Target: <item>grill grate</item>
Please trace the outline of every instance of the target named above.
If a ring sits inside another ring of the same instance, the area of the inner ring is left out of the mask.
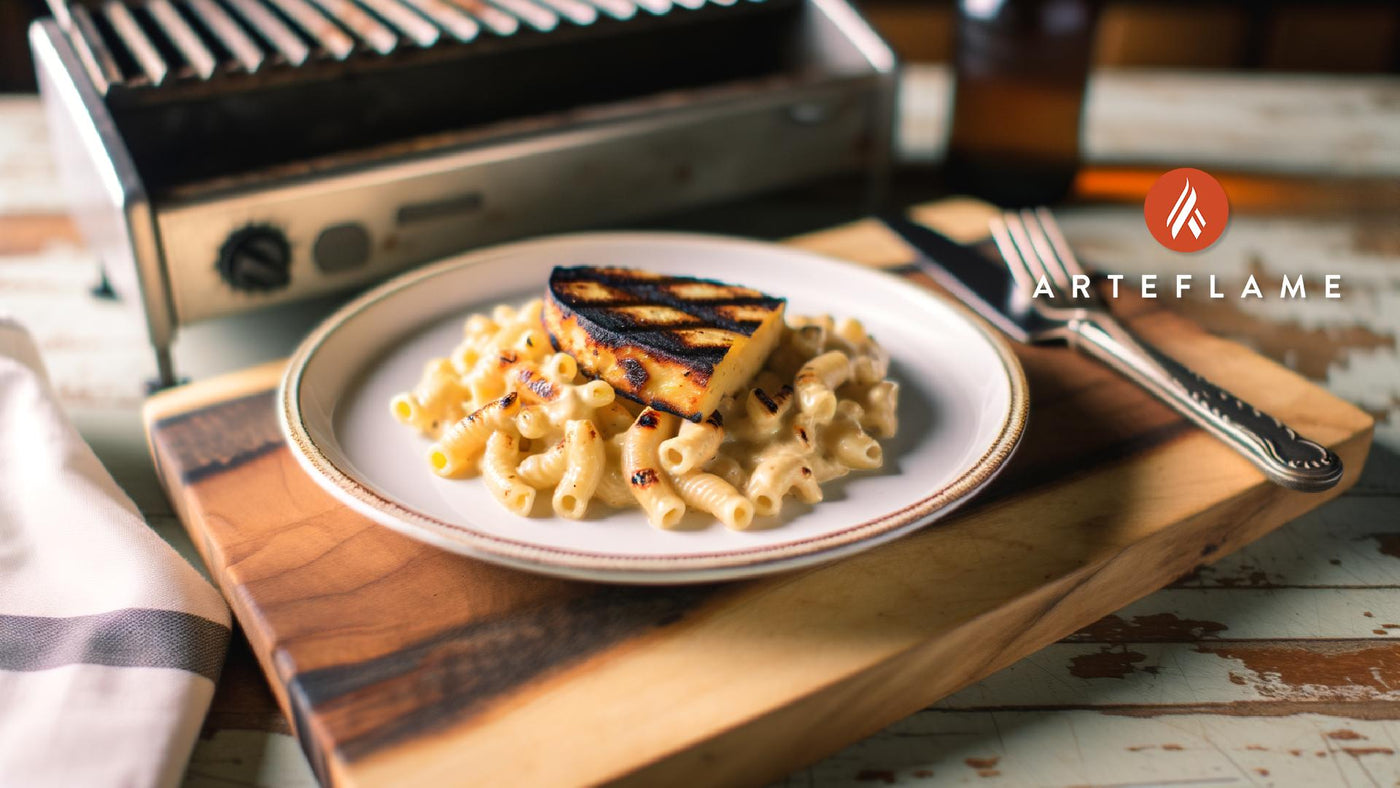
[[[707,5],[731,6],[740,0],[49,0],[59,23],[64,27],[92,81],[104,95],[114,88],[147,89],[175,83],[204,82],[235,74],[254,74],[277,68],[298,67],[315,60],[343,61],[358,56],[389,55],[404,49],[426,49],[447,44],[467,45],[484,37],[509,38],[523,27],[547,33],[564,26],[589,27],[602,17],[621,22],[640,16],[662,16],[678,9],[692,11]]]

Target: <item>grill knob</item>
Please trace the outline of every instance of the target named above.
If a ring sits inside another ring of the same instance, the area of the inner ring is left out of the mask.
[[[231,233],[220,249],[217,262],[218,274],[233,288],[245,291],[268,291],[283,287],[289,283],[291,255],[290,245],[284,233],[275,227],[263,225],[250,225]]]

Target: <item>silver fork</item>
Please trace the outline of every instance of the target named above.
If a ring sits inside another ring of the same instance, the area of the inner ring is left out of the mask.
[[[991,221],[991,233],[1017,284],[1022,301],[1041,318],[1031,335],[1032,342],[1063,340],[1128,376],[1188,418],[1239,451],[1279,485],[1305,491],[1320,491],[1332,487],[1342,478],[1342,464],[1337,455],[1322,445],[1299,436],[1295,430],[1208,381],[1136,336],[1118,321],[1089,284],[1090,279],[1070,249],[1049,209],[1009,211]],[[1049,283],[1054,298],[1031,297],[1040,281]]]

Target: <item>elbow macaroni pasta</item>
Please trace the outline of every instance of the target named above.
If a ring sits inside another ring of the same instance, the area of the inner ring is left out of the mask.
[[[516,472],[518,456],[518,439],[506,431],[495,431],[488,440],[482,465],[482,474],[489,492],[506,508],[519,515],[528,515],[536,496],[536,490],[521,480]]]
[[[667,472],[674,475],[681,475],[699,467],[714,457],[720,446],[724,436],[721,416],[717,412],[711,414],[704,422],[696,423],[685,421],[681,423],[676,437],[663,441],[660,447],[660,462]]]
[[[561,516],[572,519],[580,519],[585,516],[589,502],[595,493],[604,470],[605,450],[603,441],[594,425],[589,420],[570,420],[565,427],[566,469],[556,487],[552,501],[554,511]]]
[[[777,350],[747,385],[723,399],[717,411],[698,424],[618,397],[607,382],[583,379],[572,356],[555,351],[540,322],[541,302],[537,299],[518,308],[505,304],[465,319],[462,340],[444,357],[429,361],[415,387],[390,399],[392,416],[433,441],[428,449],[429,469],[441,476],[455,478],[479,473],[493,497],[510,511],[528,517],[543,490],[554,513],[568,519],[583,519],[594,500],[616,508],[639,507],[656,528],[676,528],[687,510],[707,513],[734,531],[754,527],[755,518],[780,514],[788,497],[810,504],[822,501],[821,483],[851,472],[882,467],[884,454],[878,439],[892,437],[897,430],[898,384],[887,378],[890,357],[854,318],[790,317]]]
[[[660,469],[660,445],[666,437],[677,430],[677,416],[646,407],[625,435],[622,446],[622,472],[637,500],[654,526],[669,529],[677,526],[687,506],[675,492],[667,477]]]

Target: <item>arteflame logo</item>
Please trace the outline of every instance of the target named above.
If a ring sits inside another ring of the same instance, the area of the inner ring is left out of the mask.
[[[1171,237],[1175,239],[1178,235],[1184,223],[1188,222],[1189,216],[1189,227],[1193,235],[1199,240],[1206,222],[1196,205],[1198,198],[1197,192],[1191,185],[1188,177],[1181,194],[1167,220],[1170,227]]]
[[[1200,170],[1191,168],[1179,168],[1163,174],[1150,189],[1145,200],[1144,215],[1147,226],[1154,238],[1165,247],[1177,252],[1190,253],[1206,249],[1219,239],[1229,220],[1229,204],[1223,188],[1215,178]]]

